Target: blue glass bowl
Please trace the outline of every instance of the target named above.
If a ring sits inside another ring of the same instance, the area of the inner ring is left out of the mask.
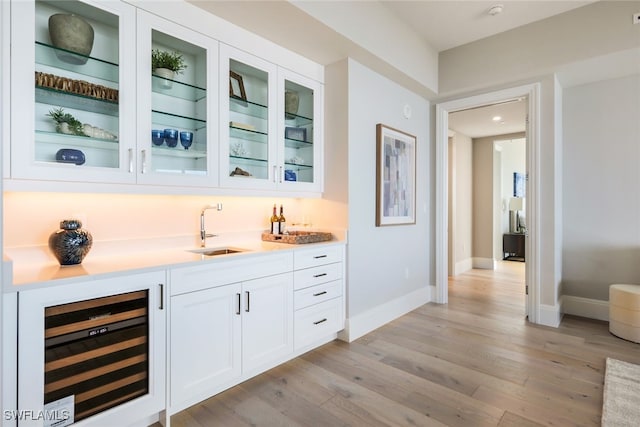
[[[164,131],[160,130],[155,130],[155,129],[151,131],[152,137],[152,143],[157,146],[163,145],[164,141]]]
[[[178,131],[175,129],[164,129],[164,139],[168,147],[175,147],[177,146],[178,138]]]
[[[187,149],[192,145],[193,141],[193,132],[186,131],[182,131],[179,135],[180,135],[180,142],[182,146],[183,146],[185,150]]]

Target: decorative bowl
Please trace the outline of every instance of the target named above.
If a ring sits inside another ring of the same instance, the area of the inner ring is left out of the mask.
[[[179,133],[181,146],[182,145],[186,151],[192,144],[193,142],[193,132],[187,131],[183,131]]]
[[[163,145],[164,141],[164,131],[155,129],[151,131],[152,137],[152,143],[157,146]]]
[[[178,138],[178,130],[174,129],[164,129],[164,139],[168,147],[175,147],[177,146]]]

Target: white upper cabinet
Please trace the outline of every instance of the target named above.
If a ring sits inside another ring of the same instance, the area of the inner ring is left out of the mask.
[[[220,152],[220,183],[222,187],[270,189],[317,192],[322,192],[322,126],[321,122],[322,106],[322,84],[281,68],[271,63],[221,43],[220,48]]]
[[[136,98],[135,93],[135,42],[135,10],[132,6],[118,2],[77,1],[57,2],[38,1],[32,2],[14,1],[12,5],[11,50],[11,107],[12,115],[11,138],[11,177],[19,178],[71,181],[129,183],[135,181],[134,159]]]
[[[212,39],[146,12],[138,11],[138,18],[138,163],[138,182],[147,184],[217,186],[217,117],[218,81],[217,76],[218,42]]]

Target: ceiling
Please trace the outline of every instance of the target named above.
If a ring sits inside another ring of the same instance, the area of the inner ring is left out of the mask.
[[[386,8],[402,20],[426,40],[428,44],[438,51],[442,51],[556,15],[588,4],[594,1],[562,0],[537,0],[533,1],[521,0],[466,1],[446,0],[422,0],[414,1],[394,0],[380,1]],[[488,12],[494,5],[503,5],[502,12],[492,16]]]
[[[497,0],[493,1],[475,0],[460,1],[456,0],[382,0],[378,2],[403,22],[437,51],[443,51],[587,5],[594,0]],[[351,41],[322,24],[289,1],[279,0],[218,0],[214,1],[198,0],[187,0],[195,5],[239,26],[323,65],[329,64],[349,56],[357,57],[354,50],[360,48]],[[477,137],[525,131],[525,101],[450,114],[450,127],[470,137]],[[504,5],[502,12],[493,16],[488,13],[489,9],[496,4]],[[503,117],[502,123],[490,121],[496,114]],[[330,8],[333,0],[317,0]],[[384,30],[376,27],[375,32]],[[376,1],[372,0],[354,0],[359,1]]]

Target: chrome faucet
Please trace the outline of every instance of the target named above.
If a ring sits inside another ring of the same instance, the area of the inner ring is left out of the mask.
[[[216,209],[221,212],[222,208],[222,203],[217,203],[217,206],[210,205],[206,206],[201,210],[200,217],[200,231],[201,247],[206,247],[206,237],[215,237],[218,235],[206,233],[205,228],[205,222],[204,215],[206,210],[212,209]]]

